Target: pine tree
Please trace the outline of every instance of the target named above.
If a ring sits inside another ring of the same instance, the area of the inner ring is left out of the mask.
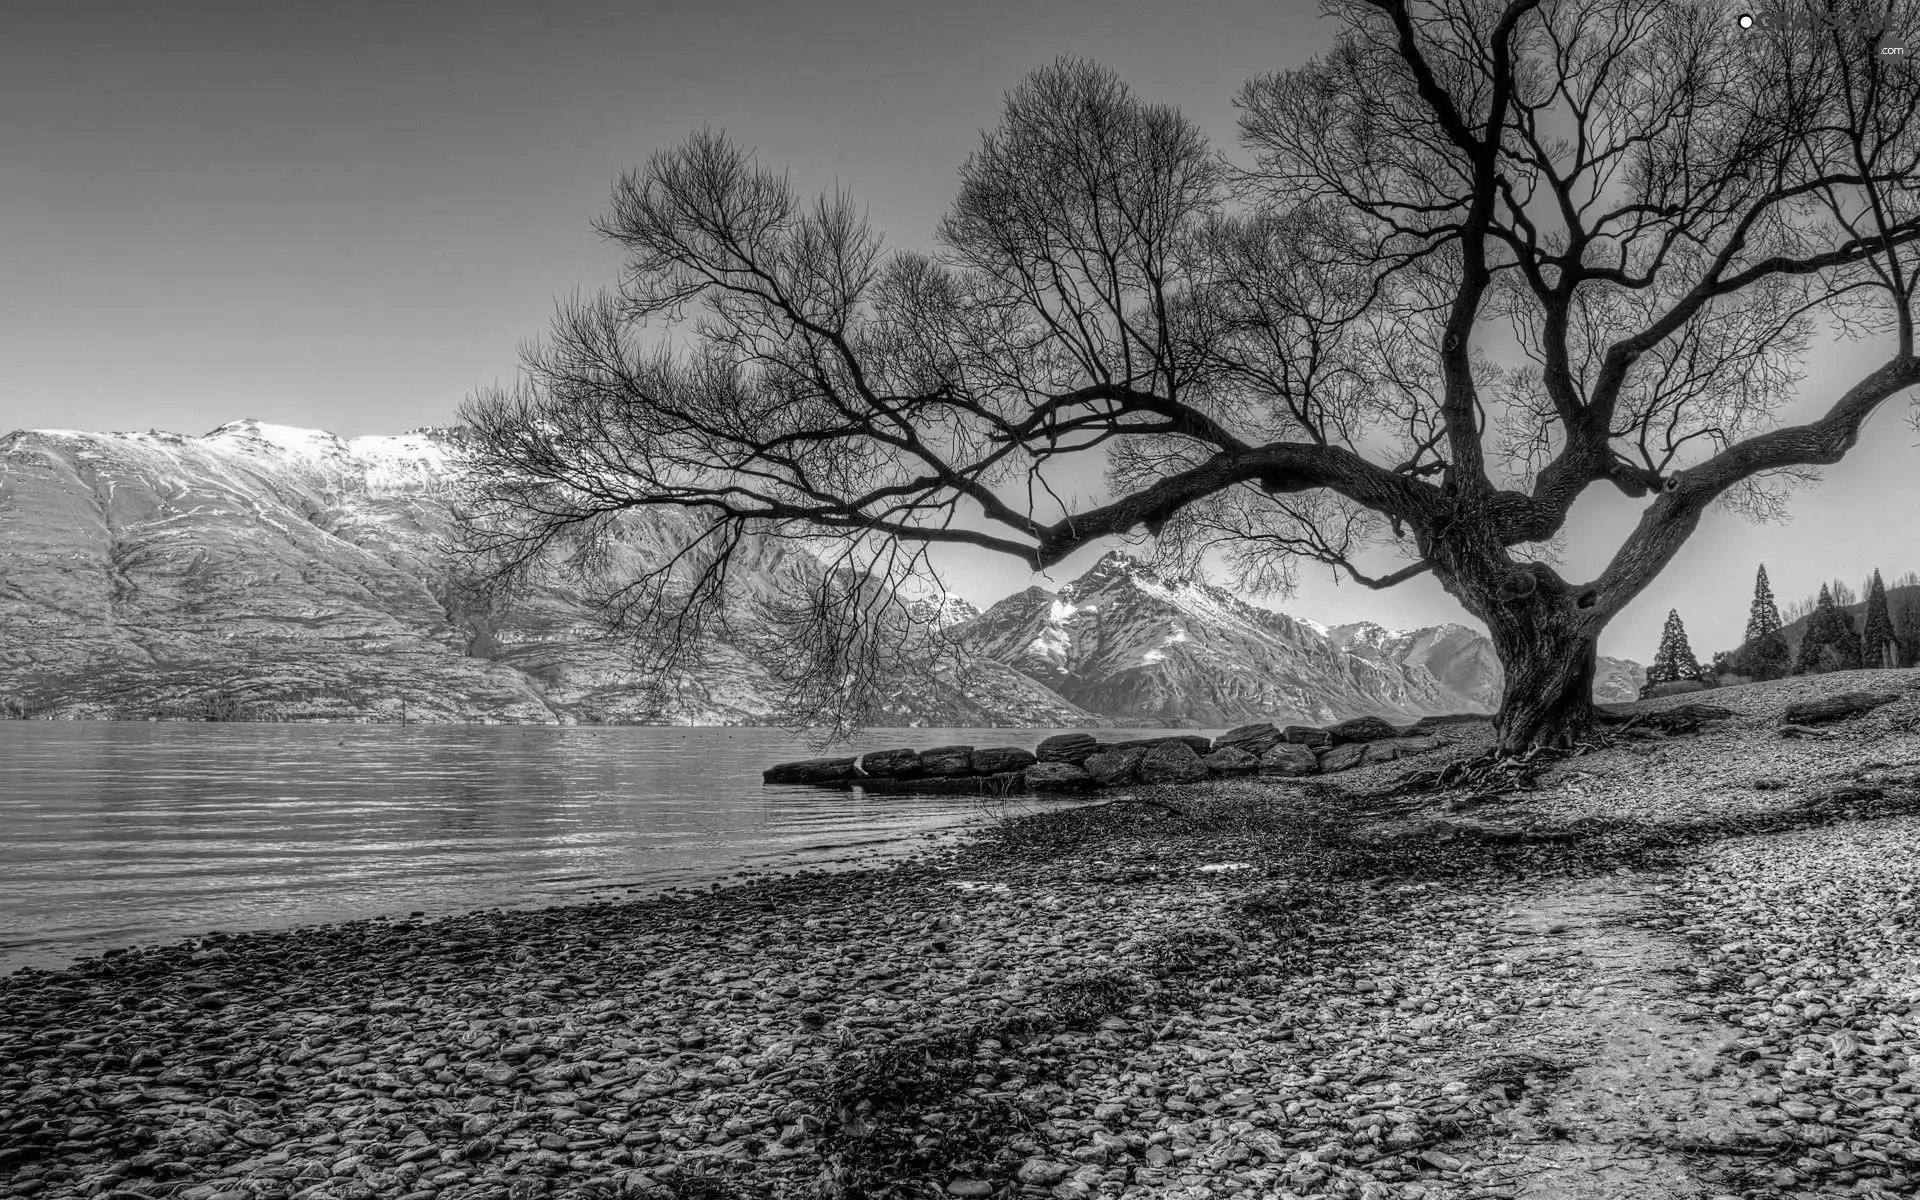
[[[1865,665],[1861,634],[1852,614],[1836,603],[1831,618],[1833,629],[1830,641],[1835,664],[1830,670],[1848,670],[1859,669]]]
[[[1823,583],[1814,612],[1808,617],[1804,636],[1794,662],[1793,674],[1822,673],[1834,670],[1857,669],[1861,664],[1860,642],[1859,635],[1850,615],[1838,608],[1827,585]]]
[[[1770,633],[1778,632],[1783,625],[1769,583],[1763,563],[1758,569],[1754,594],[1744,640],[1750,644]]]
[[[1759,680],[1778,679],[1787,674],[1792,662],[1792,654],[1783,632],[1781,618],[1773,597],[1763,563],[1759,568],[1743,647],[1732,661],[1736,672]]]
[[[1885,588],[1877,568],[1869,585],[1864,628],[1861,639],[1863,666],[1875,668],[1890,668],[1898,665],[1901,651],[1892,623]]]
[[[1653,664],[1647,670],[1647,687],[1667,682],[1701,678],[1702,671],[1692,652],[1677,610],[1670,610]]]
[[[1807,616],[1798,650],[1794,660],[1792,674],[1799,675],[1818,672],[1821,668],[1821,650],[1831,643],[1832,627],[1827,615],[1834,607],[1829,587],[1823,583],[1813,610]]]

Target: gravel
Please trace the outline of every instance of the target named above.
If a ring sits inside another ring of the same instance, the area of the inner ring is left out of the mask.
[[[1905,796],[1920,707],[1911,696],[1811,739],[1780,739],[1772,727],[1783,704],[1820,688],[1912,691],[1916,672],[1857,672],[1650,702],[1714,701],[1742,713],[1693,737],[1631,741],[1557,764],[1534,791],[1484,804],[1490,826],[1436,827],[1453,796],[1390,815],[1368,789],[1484,748],[1485,727],[1448,727],[1442,751],[1325,780],[1248,779],[1133,791],[1133,800],[1009,820],[966,846],[875,871],[797,877],[633,902],[218,936],[0,979],[0,1196],[300,1200],[499,1197],[904,1195],[1205,1198],[1510,1196],[1487,1181],[1504,1115],[1566,1085],[1567,1062],[1519,1053],[1526,1033],[1573,1021],[1594,981],[1511,924],[1515,896],[1626,872],[1665,902],[1659,924],[1693,956],[1689,996],[1732,1030],[1723,1062],[1770,1133],[1698,1167],[1730,1195],[1834,1195],[1920,1183],[1909,1111],[1920,1105],[1920,984],[1908,922],[1920,897],[1919,819],[1888,809],[1809,808],[1838,781]]]

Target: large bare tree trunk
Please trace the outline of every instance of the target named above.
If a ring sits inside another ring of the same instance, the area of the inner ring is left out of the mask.
[[[1589,736],[1595,719],[1592,692],[1597,663],[1597,640],[1606,620],[1592,593],[1578,594],[1546,564],[1514,562],[1486,532],[1486,523],[1464,524],[1466,532],[1454,540],[1429,542],[1427,550],[1440,584],[1486,624],[1504,674],[1501,706],[1494,720],[1499,754],[1521,754],[1537,747],[1568,748]]]
[[[1499,753],[1516,754],[1538,746],[1567,748],[1587,737],[1594,719],[1592,693],[1597,661],[1597,635],[1585,631],[1579,618],[1557,606],[1541,605],[1522,620],[1489,622],[1492,638],[1504,672],[1502,700],[1495,724]]]

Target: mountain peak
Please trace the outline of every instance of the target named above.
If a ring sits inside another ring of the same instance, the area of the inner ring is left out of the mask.
[[[338,436],[328,431],[267,423],[254,418],[245,418],[223,424],[202,437],[203,442],[244,442],[267,445],[284,452],[308,456],[323,455],[331,456],[345,453],[346,445]]]

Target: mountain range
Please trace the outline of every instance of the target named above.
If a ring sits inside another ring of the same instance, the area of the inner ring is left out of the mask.
[[[353,438],[244,420],[202,435],[19,431],[0,438],[0,705],[19,714],[64,718],[619,722],[650,718],[637,707],[628,658],[604,638],[585,597],[565,583],[546,582],[504,608],[475,604],[448,565],[456,486],[450,458],[458,430],[420,430],[398,436]],[[1395,718],[1495,708],[1501,674],[1485,635],[1456,624],[1395,633],[1364,623],[1326,627],[1256,606],[1206,582],[1167,579],[1117,551],[1056,592],[1030,587],[980,612],[958,597],[919,602],[968,652],[971,671],[902,670],[882,688],[881,722],[901,726],[1158,724],[1214,728],[1256,718],[1319,723],[1362,714]],[[776,691],[769,668],[750,648],[721,641],[663,716],[679,724],[757,724],[773,720]],[[692,530],[681,520],[644,513],[622,525],[620,553],[632,566],[657,561]],[[819,579],[820,560],[777,539],[749,539],[750,577],[771,582]],[[1601,701],[1633,699],[1644,672],[1629,662],[1605,659],[1595,691]]]

